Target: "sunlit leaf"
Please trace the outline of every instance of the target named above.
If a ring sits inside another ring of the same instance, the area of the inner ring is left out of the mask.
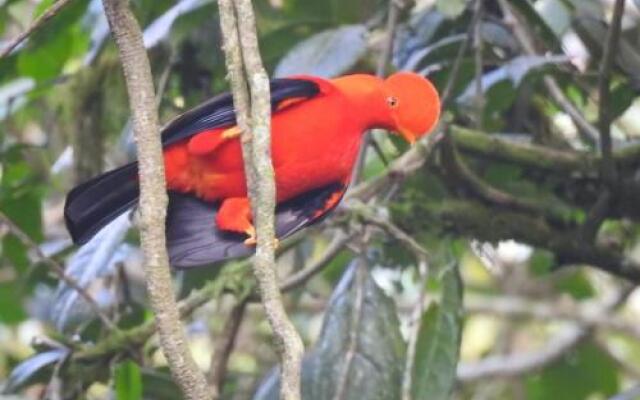
[[[142,398],[143,391],[141,374],[139,366],[135,362],[128,360],[119,364],[115,368],[114,379],[116,396],[117,400],[137,400]]]

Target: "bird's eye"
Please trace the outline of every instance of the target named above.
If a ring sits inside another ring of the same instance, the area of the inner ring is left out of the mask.
[[[397,98],[393,96],[389,96],[388,98],[387,96],[387,102],[389,106],[393,108],[397,107],[398,103],[398,99]]]

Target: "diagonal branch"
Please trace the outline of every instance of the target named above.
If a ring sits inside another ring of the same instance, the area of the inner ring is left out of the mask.
[[[66,6],[71,3],[72,0],[57,0],[55,3],[33,22],[29,28],[14,38],[5,46],[0,51],[0,60],[7,56],[18,46],[31,35],[40,28],[48,21],[55,16]]]
[[[143,43],[142,35],[139,25],[130,9],[128,0],[104,0],[104,7],[120,56],[124,72],[132,115],[133,129],[137,143],[140,177],[140,211],[141,241],[145,259],[145,275],[148,293],[155,316],[163,352],[168,361],[172,373],[185,395],[186,399],[207,399],[212,396],[204,376],[199,370],[187,346],[187,338],[180,317],[173,289],[166,248],[165,227],[166,208],[168,202],[165,186],[164,166],[159,131],[159,126],[150,66]]]
[[[113,331],[118,329],[114,324],[100,308],[93,297],[75,280],[66,273],[63,266],[53,259],[45,255],[37,244],[18,226],[7,216],[0,210],[0,221],[8,226],[10,233],[14,235],[17,239],[21,241],[24,246],[33,250],[39,260],[47,266],[56,276],[70,287],[77,291],[80,296],[85,300],[91,309],[101,320],[108,329]]]

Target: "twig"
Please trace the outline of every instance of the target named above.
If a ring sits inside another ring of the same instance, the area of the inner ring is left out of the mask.
[[[545,76],[543,81],[547,90],[553,99],[564,112],[570,116],[582,134],[582,137],[591,143],[595,143],[598,139],[599,134],[597,129],[587,120],[583,114],[567,97],[562,91],[556,80],[553,77]],[[537,52],[525,24],[519,21],[506,0],[499,0],[500,5],[505,14],[513,20],[512,27],[514,31],[515,37],[526,53],[530,55],[536,55]]]
[[[611,72],[615,56],[616,56],[621,29],[621,22],[624,11],[625,4],[625,0],[616,0],[611,23],[607,35],[602,62],[600,66],[598,87],[599,97],[599,104],[598,127],[600,135],[600,140],[601,152],[603,160],[602,169],[602,176],[608,185],[612,185],[615,179],[615,168],[612,158],[611,120],[609,100],[610,98],[610,88]]]
[[[589,334],[589,330],[578,326],[571,326],[556,335],[546,343],[544,347],[540,350],[522,354],[503,356],[496,356],[488,357],[480,361],[472,363],[463,363],[459,365],[457,373],[458,380],[462,382],[471,382],[493,378],[510,378],[520,376],[542,368],[554,362],[562,357],[568,352],[584,340]]]
[[[483,6],[484,0],[476,0],[474,6],[474,13],[478,15],[474,27],[474,47],[475,81],[475,91],[474,106],[476,113],[476,119],[475,123],[478,128],[482,128],[483,124],[483,116],[485,101],[482,78],[483,78],[483,54],[482,25],[482,16],[484,12],[484,8]]]
[[[124,72],[132,116],[133,128],[137,144],[140,180],[140,220],[142,249],[144,254],[145,276],[147,283],[147,290],[156,319],[162,349],[173,375],[187,399],[199,400],[212,398],[204,376],[199,370],[188,348],[186,334],[181,323],[173,288],[166,248],[165,225],[167,198],[158,119],[150,66],[143,43],[142,35],[139,25],[131,11],[127,0],[103,0],[104,7],[120,56]]]
[[[543,321],[570,321],[585,325],[590,325],[596,328],[627,335],[640,341],[640,327],[598,307],[594,304],[570,304],[537,300],[533,301],[524,298],[511,296],[505,297],[474,296],[465,298],[465,313],[476,313],[498,315],[510,318],[533,318]]]
[[[300,399],[300,373],[303,345],[301,338],[288,318],[283,305],[275,271],[275,237],[274,226],[275,192],[274,172],[270,156],[271,143],[270,132],[271,107],[269,89],[269,81],[261,60],[258,45],[253,7],[250,0],[220,0],[219,5],[224,45],[236,111],[237,122],[243,133],[241,139],[249,198],[252,204],[253,218],[257,233],[257,246],[253,269],[257,281],[266,315],[273,331],[277,350],[282,361],[280,394],[282,399],[289,400]]]
[[[614,194],[617,188],[617,173],[614,162],[612,152],[610,101],[610,86],[611,72],[618,45],[621,28],[621,23],[625,0],[616,0],[611,23],[607,35],[602,62],[600,66],[598,87],[599,97],[599,106],[598,125],[600,141],[600,147],[602,160],[600,174],[603,186],[601,194],[589,212],[581,233],[584,239],[590,241],[595,240],[599,229],[606,218],[609,209],[614,198]]]
[[[214,400],[221,397],[223,386],[227,371],[227,364],[234,347],[239,329],[241,325],[248,301],[244,298],[239,300],[233,307],[230,312],[228,318],[225,323],[220,339],[217,344],[211,360],[209,379],[213,386]]]
[[[398,0],[389,0],[387,15],[386,36],[383,47],[383,51],[380,55],[376,69],[376,76],[383,77],[386,73],[387,66],[392,56],[394,40],[398,21],[400,14],[400,5],[395,3]],[[370,144],[375,142],[371,132],[364,137],[352,176],[352,182],[356,183],[361,180],[366,161],[368,149]],[[380,145],[376,144],[377,148]]]
[[[31,24],[28,29],[11,40],[9,42],[0,52],[0,60],[4,58],[8,55],[21,43],[36,31],[42,27],[46,22],[55,16],[66,6],[74,0],[58,0]]]
[[[353,301],[353,306],[351,319],[349,327],[348,340],[344,363],[340,368],[341,370],[334,395],[332,400],[344,400],[346,395],[354,357],[358,349],[358,337],[360,333],[360,327],[363,310],[365,295],[365,290],[364,286],[367,272],[366,257],[360,257],[357,262],[353,284],[355,288],[355,297]]]
[[[421,260],[418,264],[418,268],[420,287],[418,298],[413,310],[411,317],[411,329],[408,340],[406,361],[402,384],[402,400],[412,400],[411,391],[413,384],[413,376],[416,350],[419,332],[421,327],[422,317],[425,311],[425,306],[426,290],[428,274],[428,265],[426,260]]]
[[[7,225],[11,234],[13,234],[24,246],[33,250],[37,258],[51,270],[56,276],[70,287],[77,291],[80,296],[85,300],[91,309],[100,319],[109,330],[114,331],[118,329],[114,324],[107,316],[96,302],[94,298],[73,278],[66,274],[63,266],[54,259],[46,256],[35,242],[18,226],[6,215],[0,210],[0,221]]]
[[[572,324],[549,340],[541,350],[518,354],[503,356],[492,356],[477,362],[463,364],[459,365],[457,375],[459,381],[470,382],[492,378],[509,378],[521,376],[544,367],[558,360],[574,348],[590,335],[594,326],[591,322],[584,324]],[[633,291],[633,286],[625,285],[619,291],[603,301],[599,308],[598,313],[606,314],[619,308]]]
[[[311,278],[327,266],[333,259],[351,240],[356,234],[344,234],[340,233],[328,246],[320,258],[312,264],[288,277],[280,286],[281,291],[286,292],[307,282]]]

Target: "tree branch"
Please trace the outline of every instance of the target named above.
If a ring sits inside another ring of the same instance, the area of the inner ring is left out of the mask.
[[[273,331],[277,350],[282,361],[281,374],[281,398],[285,400],[300,399],[300,373],[303,345],[300,337],[286,314],[278,285],[275,266],[275,233],[274,226],[275,192],[274,172],[270,156],[271,144],[270,132],[271,106],[269,88],[269,80],[260,59],[253,7],[250,0],[219,0],[220,15],[227,65],[229,71],[238,125],[243,132],[241,139],[248,193],[252,205],[253,219],[257,233],[257,247],[253,267],[266,315]]]
[[[188,399],[207,399],[212,396],[204,376],[199,370],[188,350],[186,333],[181,323],[173,288],[166,248],[165,223],[167,200],[161,142],[159,134],[159,126],[150,66],[143,43],[142,35],[139,25],[131,11],[127,0],[104,0],[104,7],[120,56],[124,72],[132,115],[133,129],[137,143],[140,177],[140,217],[142,250],[145,258],[145,275],[148,293],[155,316],[163,352],[168,361],[173,376]]]
[[[80,296],[85,300],[91,309],[101,320],[107,329],[115,332],[117,328],[114,324],[100,308],[93,297],[75,280],[66,273],[64,267],[52,258],[46,256],[35,242],[18,226],[7,216],[0,210],[0,221],[8,226],[9,232],[15,236],[26,247],[34,251],[39,261],[45,264],[56,276],[70,287],[77,291]]]
[[[35,20],[32,23],[27,30],[17,36],[1,49],[0,54],[0,61],[7,56],[19,45],[48,21],[55,16],[66,6],[74,0],[58,0],[40,16]]]

